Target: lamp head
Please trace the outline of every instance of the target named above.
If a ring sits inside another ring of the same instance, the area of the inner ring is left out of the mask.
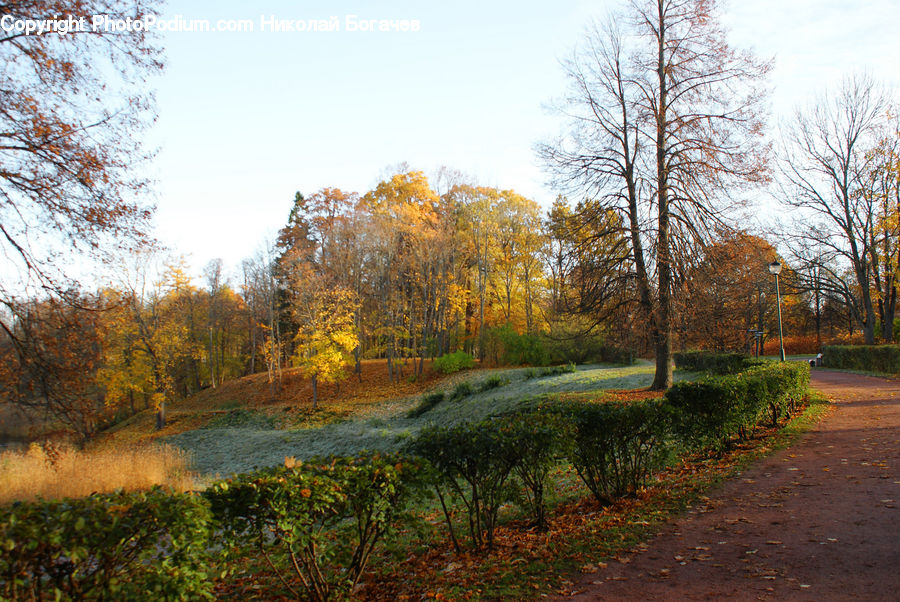
[[[769,272],[774,275],[778,275],[782,269],[782,264],[776,260],[769,264],[768,267]]]

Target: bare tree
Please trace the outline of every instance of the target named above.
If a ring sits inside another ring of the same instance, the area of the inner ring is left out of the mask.
[[[660,390],[672,385],[673,291],[679,261],[706,238],[712,226],[720,224],[729,189],[764,180],[766,147],[762,142],[764,85],[770,65],[731,48],[716,18],[716,2],[707,0],[636,0],[631,3],[625,19],[610,19],[606,25],[589,28],[582,46],[563,64],[570,81],[569,93],[557,107],[571,125],[568,133],[556,143],[539,145],[538,152],[552,173],[552,182],[563,189],[597,199],[600,207],[621,213],[620,228],[630,247],[628,257],[639,304],[647,318],[657,363],[653,387]],[[619,21],[631,24],[626,32],[617,28]]]
[[[141,244],[146,234],[152,209],[137,200],[148,185],[136,169],[149,155],[142,147],[140,132],[153,119],[152,96],[146,86],[146,76],[161,69],[160,52],[149,32],[73,31],[66,34],[28,35],[14,28],[0,33],[0,61],[4,66],[0,74],[0,251],[6,267],[0,274],[0,303],[13,302],[12,297],[37,291],[61,296],[75,288],[66,262],[71,256],[101,258],[107,253]],[[115,19],[156,14],[153,5],[140,0],[89,0],[65,6],[45,0],[0,1],[0,14],[15,19],[53,20],[62,15],[90,20],[94,14],[106,14]],[[0,316],[0,326],[9,337],[14,335],[9,323]]]
[[[76,31],[35,35],[7,26],[0,33],[0,189],[0,344],[13,354],[2,362],[46,377],[41,397],[84,401],[84,378],[70,379],[80,369],[87,373],[95,362],[68,361],[76,354],[77,337],[67,331],[91,320],[78,313],[86,308],[72,267],[85,259],[107,260],[111,254],[145,243],[152,209],[139,199],[149,185],[137,168],[150,156],[143,146],[141,132],[154,118],[146,77],[162,68],[161,52],[150,32]],[[70,4],[46,0],[0,0],[0,15],[15,22],[24,19],[61,24],[104,14],[115,20],[157,14],[152,0],[87,0]],[[55,353],[37,353],[35,344],[50,332],[56,332],[68,342]],[[22,320],[22,312],[36,303],[42,304],[48,316],[33,324]],[[70,416],[58,416],[86,437],[95,426],[89,421],[77,425]],[[85,359],[94,342],[83,338]],[[72,307],[70,312],[57,304],[59,300]]]
[[[855,75],[845,79],[836,93],[820,95],[807,109],[797,111],[793,120],[785,129],[780,164],[781,200],[788,207],[802,210],[791,228],[790,248],[803,265],[820,267],[818,274],[825,280],[824,289],[841,296],[862,327],[866,344],[874,344],[876,316],[872,293],[874,267],[879,281],[884,279],[872,262],[877,262],[879,217],[882,196],[875,190],[878,154],[874,152],[882,125],[890,107],[888,95],[869,75]]]

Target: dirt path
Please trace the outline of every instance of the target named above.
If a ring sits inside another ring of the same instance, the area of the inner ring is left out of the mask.
[[[844,373],[815,370],[812,384],[834,400],[837,408],[795,446],[760,462],[716,491],[713,496],[634,553],[614,561],[596,573],[583,575],[573,588],[580,593],[570,600],[693,600],[729,598],[743,600],[900,600],[900,382]]]

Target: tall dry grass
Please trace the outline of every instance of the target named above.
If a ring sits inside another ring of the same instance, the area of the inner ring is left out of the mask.
[[[185,452],[172,446],[148,446],[90,451],[82,451],[50,444],[32,444],[26,451],[9,451],[0,453],[0,503],[32,500],[38,497],[49,499],[86,496],[96,492],[109,492],[117,489],[136,490],[148,489],[155,485],[165,485],[181,492],[194,488],[194,477],[188,470],[188,458]]]

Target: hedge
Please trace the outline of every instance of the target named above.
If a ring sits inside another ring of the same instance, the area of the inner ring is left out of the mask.
[[[558,462],[571,438],[571,424],[558,414],[539,409],[526,409],[499,419],[498,424],[508,435],[507,439],[514,462],[514,474],[523,486],[525,493],[524,507],[531,513],[535,526],[540,530],[546,529],[546,509],[544,499],[545,487],[551,470]]]
[[[758,365],[762,362],[740,353],[701,351],[675,352],[674,357],[675,366],[679,369],[696,372],[706,372],[714,374],[734,374],[754,365]]]
[[[823,347],[823,358],[825,366],[832,368],[859,370],[892,374],[900,374],[900,345],[835,345]]]
[[[295,580],[299,580],[311,600],[326,601],[336,594],[346,595],[358,582],[371,554],[407,502],[422,485],[423,466],[419,461],[394,454],[362,454],[351,457],[333,457],[262,470],[237,476],[214,484],[204,492],[221,527],[221,535],[229,550],[238,552],[243,544],[250,543],[257,549],[296,599],[304,597],[294,587]]]
[[[571,401],[555,403],[548,408],[568,419],[572,426],[572,435],[567,447],[569,458],[581,479],[599,502],[608,504],[635,491],[645,484],[654,470],[664,464],[668,451],[671,416],[668,406],[660,399],[629,403],[608,401],[597,403]]]
[[[457,550],[461,550],[446,503],[445,491],[461,500],[466,509],[469,536],[475,549],[493,549],[493,538],[500,506],[510,500],[510,490],[507,485],[516,463],[515,449],[510,436],[506,432],[509,428],[509,423],[487,420],[477,423],[464,423],[448,427],[430,426],[422,430],[416,438],[408,444],[407,451],[425,459],[435,468],[439,478],[433,483],[442,507],[450,536]]]
[[[767,362],[737,374],[705,378],[699,381],[677,383],[665,394],[665,399],[674,411],[674,428],[676,435],[691,449],[707,448],[721,449],[729,445],[734,437],[747,438],[767,413],[774,423],[806,393],[809,381],[809,366],[804,362]]]
[[[210,582],[204,568],[207,557],[210,515],[208,507],[199,495],[174,493],[158,488],[143,492],[96,494],[85,498],[17,503],[0,508],[0,598],[44,600],[71,599],[135,600],[140,599],[170,600],[212,598]]]

